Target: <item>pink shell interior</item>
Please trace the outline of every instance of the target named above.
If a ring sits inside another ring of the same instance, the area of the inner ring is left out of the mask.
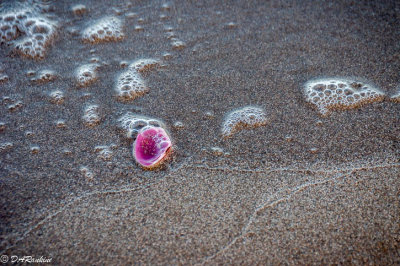
[[[155,166],[164,158],[168,151],[171,146],[171,142],[169,137],[163,128],[157,127],[145,127],[138,135],[135,142],[134,149],[134,154],[136,161],[144,167],[150,168]]]

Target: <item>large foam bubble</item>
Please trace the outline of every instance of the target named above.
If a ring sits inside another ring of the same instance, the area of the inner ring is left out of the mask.
[[[247,106],[233,111],[227,115],[225,120],[222,126],[222,137],[226,138],[231,136],[238,131],[244,128],[253,128],[261,126],[266,125],[268,121],[266,114],[262,108],[251,106]]]
[[[158,65],[160,61],[152,59],[141,59],[137,60],[130,64],[127,70],[119,75],[115,89],[117,93],[117,98],[122,101],[131,101],[138,97],[143,95],[149,91],[149,89],[147,86],[140,73],[151,69]]]
[[[350,109],[358,107],[364,104],[380,101],[384,99],[385,94],[376,88],[366,83],[347,79],[334,79],[330,78],[328,79],[321,79],[309,81],[304,85],[304,94],[307,102],[317,107],[318,110],[322,116],[328,116],[333,110]]]
[[[21,54],[33,58],[43,58],[46,52],[46,48],[52,41],[56,33],[56,22],[50,20],[44,17],[30,9],[24,9],[26,10],[10,11],[0,14],[0,37],[1,43],[12,43],[17,51]]]
[[[112,16],[108,17],[105,17],[99,20],[92,25],[88,26],[82,33],[82,38],[85,42],[96,43],[100,42],[117,41],[123,39],[124,35],[122,27],[122,22],[119,18]]]

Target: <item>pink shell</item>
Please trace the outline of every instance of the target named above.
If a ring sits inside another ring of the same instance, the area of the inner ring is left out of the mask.
[[[155,167],[165,158],[169,151],[172,145],[170,139],[168,135],[163,128],[159,127],[144,127],[139,133],[135,141],[133,149],[135,160],[142,166],[146,168],[151,168]]]

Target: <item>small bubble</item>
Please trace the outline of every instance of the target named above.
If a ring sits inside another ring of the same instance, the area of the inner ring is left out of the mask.
[[[164,60],[168,60],[172,58],[172,54],[167,52],[162,55],[162,56]]]
[[[120,67],[124,68],[128,66],[129,63],[126,61],[121,61],[120,63]]]
[[[129,12],[131,13],[127,13],[126,16],[127,18],[131,19],[137,17],[137,13],[133,12]]]
[[[72,155],[72,151],[68,148],[64,148],[62,151],[62,153],[66,156]]]
[[[172,43],[172,48],[176,50],[181,50],[185,48],[186,46],[186,44],[184,42],[177,40],[173,42]]]
[[[30,77],[35,75],[36,73],[36,72],[32,70],[28,70],[26,73],[26,76]]]
[[[95,126],[99,124],[101,120],[99,112],[99,106],[97,105],[90,105],[85,108],[83,117],[82,117],[84,122],[87,126],[91,127]]]
[[[218,147],[212,147],[211,149],[211,153],[215,156],[220,156],[224,155],[224,152],[222,148]]]
[[[66,128],[66,124],[65,120],[60,119],[60,120],[55,121],[55,124],[57,128]]]
[[[85,166],[81,166],[79,170],[84,177],[90,180],[92,180],[94,178],[94,174],[92,172],[89,168]]]
[[[0,132],[4,132],[6,129],[6,123],[4,122],[0,122]]]
[[[0,146],[0,153],[2,153],[7,151],[13,148],[13,146],[14,146],[12,142],[3,142],[5,143],[1,143]]]
[[[54,104],[62,104],[64,102],[65,98],[64,94],[63,92],[59,90],[55,90],[55,91],[50,92],[49,97],[50,95],[50,102]]]
[[[0,74],[0,83],[3,83],[8,81],[9,79],[8,75],[4,74]]]
[[[25,134],[26,137],[30,137],[34,136],[34,133],[31,131],[26,131]]]
[[[142,26],[138,25],[137,24],[134,28],[135,31],[144,31],[144,28]]]
[[[230,29],[236,28],[237,26],[237,24],[233,22],[230,22],[226,24],[225,27],[225,28]]]
[[[288,142],[292,142],[293,141],[293,137],[289,135],[287,135],[286,137],[285,135],[285,140]]]
[[[161,6],[161,10],[166,11],[170,11],[171,7],[170,4],[166,3],[165,3]]]
[[[215,117],[213,112],[209,111],[208,111],[204,114],[204,118],[207,119],[213,119]]]
[[[34,145],[30,147],[30,150],[32,154],[36,154],[39,153],[40,149],[41,148],[37,145]]]
[[[85,5],[81,4],[77,4],[72,7],[72,12],[76,15],[82,16],[83,15],[87,12],[87,9]]]
[[[174,128],[180,130],[178,129],[183,129],[184,128],[184,124],[180,121],[176,121],[173,125]]]

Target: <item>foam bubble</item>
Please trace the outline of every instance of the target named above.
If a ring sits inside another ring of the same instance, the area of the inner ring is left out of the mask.
[[[396,94],[390,97],[390,100],[396,102],[400,103],[400,89],[399,92]]]
[[[6,152],[7,151],[13,148],[13,146],[14,146],[12,142],[3,142],[5,143],[0,143],[0,153]]]
[[[89,105],[85,108],[84,113],[84,114],[82,118],[84,122],[86,125],[91,127],[95,126],[99,124],[101,120],[99,112],[99,106],[97,105]]]
[[[143,72],[151,70],[160,65],[160,61],[155,59],[140,59],[133,62],[133,63],[129,65],[129,69],[138,71],[139,72]]]
[[[129,65],[128,69],[124,72],[118,77],[117,82],[115,89],[117,93],[117,98],[122,101],[131,101],[138,97],[143,95],[149,91],[149,89],[142,78],[139,72],[144,72],[149,70],[160,64],[158,60],[150,59],[141,59],[135,61]]]
[[[39,153],[40,149],[41,148],[37,145],[34,145],[30,147],[30,150],[32,154],[36,154]]]
[[[51,70],[41,70],[37,75],[36,77],[31,79],[31,81],[39,83],[46,83],[52,81],[54,81],[57,77],[55,71]]]
[[[85,29],[82,33],[82,39],[86,42],[94,43],[103,42],[115,41],[122,40],[124,37],[122,26],[122,21],[115,17],[111,16],[109,17],[105,17],[99,20]]]
[[[263,109],[258,107],[248,106],[235,110],[228,114],[222,126],[222,135],[224,138],[232,136],[235,133],[244,128],[254,128],[268,124],[267,123],[267,117]]]
[[[1,121],[0,122],[0,132],[1,132],[5,131],[6,127],[6,123]]]
[[[174,40],[172,43],[172,48],[176,50],[181,50],[185,48],[186,46],[186,44],[182,41],[178,40]]]
[[[95,151],[98,155],[98,158],[104,160],[104,161],[108,161],[112,159],[113,153],[109,146],[97,146],[95,147]]]
[[[81,166],[79,170],[84,177],[90,180],[92,180],[94,177],[94,175],[92,171],[86,166]]]
[[[176,121],[173,125],[174,128],[178,130],[183,129],[184,128],[184,124],[180,121]]]
[[[224,155],[224,150],[222,148],[218,147],[211,147],[211,154],[215,156],[220,156]]]
[[[71,8],[73,13],[76,15],[77,15],[81,16],[87,12],[87,9],[85,5],[81,4],[77,4],[75,5]]]
[[[356,108],[364,104],[380,101],[384,100],[384,93],[368,84],[345,79],[321,79],[309,81],[304,85],[304,94],[307,102],[317,107],[319,113],[323,116],[329,115],[333,110],[344,109],[351,109]]]
[[[129,139],[135,139],[139,131],[145,127],[149,126],[160,127],[166,128],[165,127],[165,125],[160,121],[156,119],[151,118],[140,115],[135,114],[131,112],[128,112],[120,118],[118,119],[118,123],[119,123],[118,127],[122,132],[125,137]]]
[[[66,128],[67,126],[65,120],[61,119],[60,119],[56,121],[55,120],[55,124],[56,128]]]
[[[9,79],[8,75],[4,74],[0,74],[0,83],[3,83],[8,81]]]
[[[0,37],[1,43],[5,42],[6,43],[16,39],[20,36],[22,37],[18,40],[14,40],[13,44],[16,50],[23,55],[33,58],[43,58],[45,54],[46,48],[51,42],[56,34],[56,23],[36,13],[31,8],[14,12],[7,12],[0,15]]]
[[[98,78],[97,71],[97,70],[99,66],[98,64],[86,64],[77,68],[77,69],[75,73],[76,79],[79,87],[85,87],[91,84]]]
[[[65,98],[64,93],[60,90],[56,90],[49,93],[50,98],[50,102],[54,104],[62,104],[64,102]]]

